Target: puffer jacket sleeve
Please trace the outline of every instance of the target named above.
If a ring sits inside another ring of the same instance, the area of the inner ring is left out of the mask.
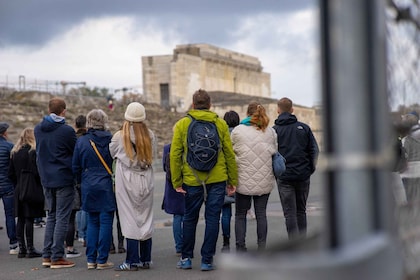
[[[176,188],[182,186],[183,180],[182,176],[183,162],[184,144],[184,140],[185,136],[183,135],[186,130],[187,125],[184,124],[187,119],[183,118],[175,124],[170,153],[170,157],[171,175],[173,187]]]

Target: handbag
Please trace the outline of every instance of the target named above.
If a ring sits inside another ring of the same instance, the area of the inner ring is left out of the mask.
[[[285,166],[286,159],[277,151],[272,157],[273,172],[275,177],[278,178],[284,173],[286,169],[286,164]]]
[[[19,189],[18,195],[19,201],[20,201],[32,204],[44,204],[44,194],[42,185],[38,181],[34,174],[31,170],[22,169],[20,173],[19,179],[17,185],[18,183],[18,191]]]

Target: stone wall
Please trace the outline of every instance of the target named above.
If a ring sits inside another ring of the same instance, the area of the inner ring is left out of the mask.
[[[270,119],[270,124],[273,125],[278,116],[277,109],[277,103],[278,99],[268,98],[262,97],[228,93],[226,92],[209,92],[212,100],[212,110],[218,114],[222,119],[226,111],[232,110],[236,111],[240,116],[241,120],[246,117],[247,108],[249,103],[254,100],[259,102],[266,108],[266,112]],[[299,121],[303,122],[309,125],[316,139],[321,150],[323,150],[323,141],[321,123],[321,108],[307,107],[296,104],[294,104],[294,113],[297,117]]]
[[[220,91],[236,93],[253,96],[267,97],[271,96],[271,79],[270,74],[262,71],[263,68],[258,58],[205,44],[190,44],[186,45],[178,45],[174,51],[174,55],[152,56],[142,57],[143,73],[143,90],[148,101],[163,104],[165,101],[161,100],[160,87],[161,84],[169,84],[169,104],[178,111],[185,112],[189,108],[192,95],[197,89],[202,88],[208,91]]]

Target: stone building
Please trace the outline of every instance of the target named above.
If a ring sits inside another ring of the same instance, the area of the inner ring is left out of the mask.
[[[263,68],[258,58],[206,44],[187,44],[176,46],[172,55],[146,56],[142,57],[143,81],[143,92],[147,101],[159,104],[164,107],[169,108],[176,108],[176,110],[182,112],[188,110],[191,100],[192,95],[197,89],[202,88],[208,91],[214,91],[238,93],[252,96],[271,97],[271,87],[270,74],[263,72]]]
[[[208,44],[188,44],[176,46],[172,55],[142,56],[143,84],[143,96],[146,102],[159,104],[163,107],[185,113],[190,107],[193,93],[201,87],[210,93],[212,100],[212,109],[222,118],[226,111],[235,110],[242,118],[246,117],[248,103],[253,100],[259,101],[265,107],[272,125],[277,117],[277,99],[271,98],[271,78],[269,73],[265,73],[258,58],[213,46]],[[294,113],[300,121],[307,123],[311,128],[321,148],[323,144],[322,137],[320,108],[307,107],[294,104]],[[293,96],[289,96],[293,101]]]

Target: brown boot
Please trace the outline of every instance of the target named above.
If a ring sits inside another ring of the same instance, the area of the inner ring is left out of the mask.
[[[63,268],[67,268],[74,267],[75,265],[75,263],[71,261],[67,260],[63,258],[61,258],[55,261],[52,261],[51,264],[50,268],[54,269]]]

